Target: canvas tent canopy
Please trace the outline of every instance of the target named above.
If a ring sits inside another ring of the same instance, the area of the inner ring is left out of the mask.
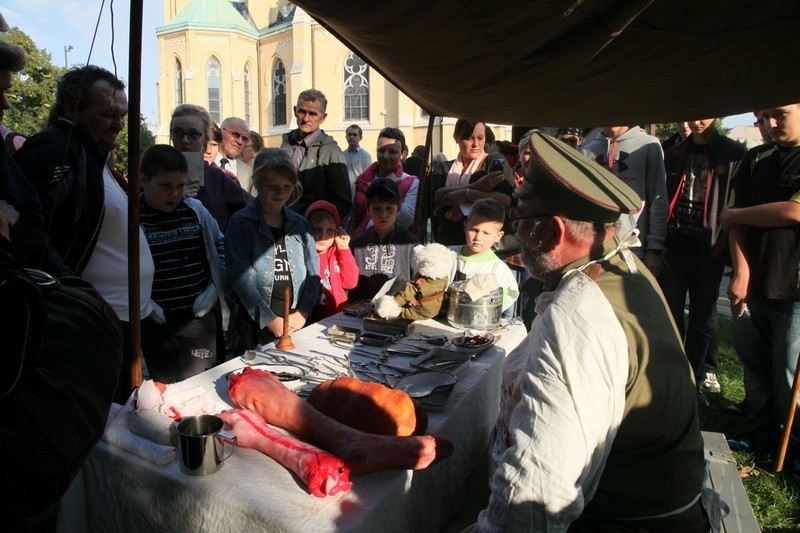
[[[800,55],[800,40],[795,36],[800,24],[800,2],[789,0],[735,1],[659,0],[539,0],[504,2],[488,0],[376,2],[372,0],[300,0],[296,3],[423,108],[437,116],[472,118],[503,124],[553,126],[568,124],[601,125],[671,122],[694,118],[721,117],[800,101],[800,72],[793,64]]]

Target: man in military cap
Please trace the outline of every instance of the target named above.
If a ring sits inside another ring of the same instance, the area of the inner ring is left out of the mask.
[[[480,515],[475,529],[497,531],[602,531],[633,530],[709,531],[701,497],[704,463],[693,378],[673,321],[656,282],[642,262],[616,236],[620,214],[637,212],[641,202],[635,192],[608,171],[564,143],[537,131],[531,139],[531,163],[525,179],[517,190],[518,208],[510,217],[516,221],[524,263],[534,277],[544,282],[545,291],[537,300],[537,315],[528,336],[505,360],[493,457],[497,465],[491,480],[491,495],[488,507]]]

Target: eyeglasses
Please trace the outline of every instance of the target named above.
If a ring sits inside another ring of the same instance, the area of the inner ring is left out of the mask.
[[[250,140],[249,134],[243,134],[239,132],[235,131],[231,131],[224,128],[221,130],[232,136],[235,140],[240,141],[245,144],[249,144]]]
[[[185,136],[192,141],[199,140],[204,135],[201,131],[193,130],[186,131],[179,128],[174,128],[170,130],[171,137],[176,140],[182,140]]]
[[[505,221],[512,225],[516,225],[520,221],[525,219],[540,218],[547,218],[553,216],[552,214],[539,213],[528,215],[521,215],[517,208],[513,208],[509,210],[509,214]]]

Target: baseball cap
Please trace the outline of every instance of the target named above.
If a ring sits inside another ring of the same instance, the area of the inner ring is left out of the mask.
[[[376,195],[383,197],[387,197],[391,196],[395,198],[399,198],[399,189],[397,184],[392,178],[375,178],[370,184],[365,194],[366,198],[369,199]]]

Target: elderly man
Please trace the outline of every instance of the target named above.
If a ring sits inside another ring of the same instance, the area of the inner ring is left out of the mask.
[[[284,135],[281,146],[292,158],[298,170],[299,179],[303,192],[301,198],[289,207],[296,212],[304,214],[309,206],[317,200],[327,200],[335,205],[342,221],[346,220],[352,206],[352,192],[344,155],[335,140],[320,128],[326,117],[327,100],[322,92],[312,89],[300,92],[294,111],[298,127]]]
[[[107,161],[125,122],[128,106],[123,83],[110,72],[100,67],[89,65],[68,70],[58,82],[55,101],[51,110],[48,127],[28,139],[14,157],[19,166],[38,192],[44,209],[45,228],[51,243],[67,267],[90,283],[110,305],[124,324],[129,320],[127,227],[128,223],[128,201],[126,193],[111,173]],[[141,317],[148,317],[152,311],[151,294],[154,267],[152,257],[144,235],[140,230],[139,240]],[[126,337],[124,358],[115,400],[124,403],[131,391],[129,342]]]
[[[217,165],[235,175],[243,189],[250,192],[252,183],[252,168],[246,164],[242,164],[241,158],[243,150],[250,142],[250,130],[246,121],[237,117],[228,117],[222,121],[220,127],[222,134],[222,139],[219,145],[219,151],[215,160]]]
[[[545,283],[545,291],[537,300],[538,315],[527,338],[508,356],[504,368],[494,456],[497,466],[492,478],[490,504],[480,515],[476,527],[482,531],[653,531],[708,531],[708,523],[701,500],[704,460],[692,375],[671,317],[656,282],[640,260],[615,235],[621,213],[635,213],[641,204],[637,194],[606,170],[565,144],[537,131],[531,137],[531,162],[523,184],[517,189],[518,209],[511,218],[517,221],[523,259],[531,274]]]

